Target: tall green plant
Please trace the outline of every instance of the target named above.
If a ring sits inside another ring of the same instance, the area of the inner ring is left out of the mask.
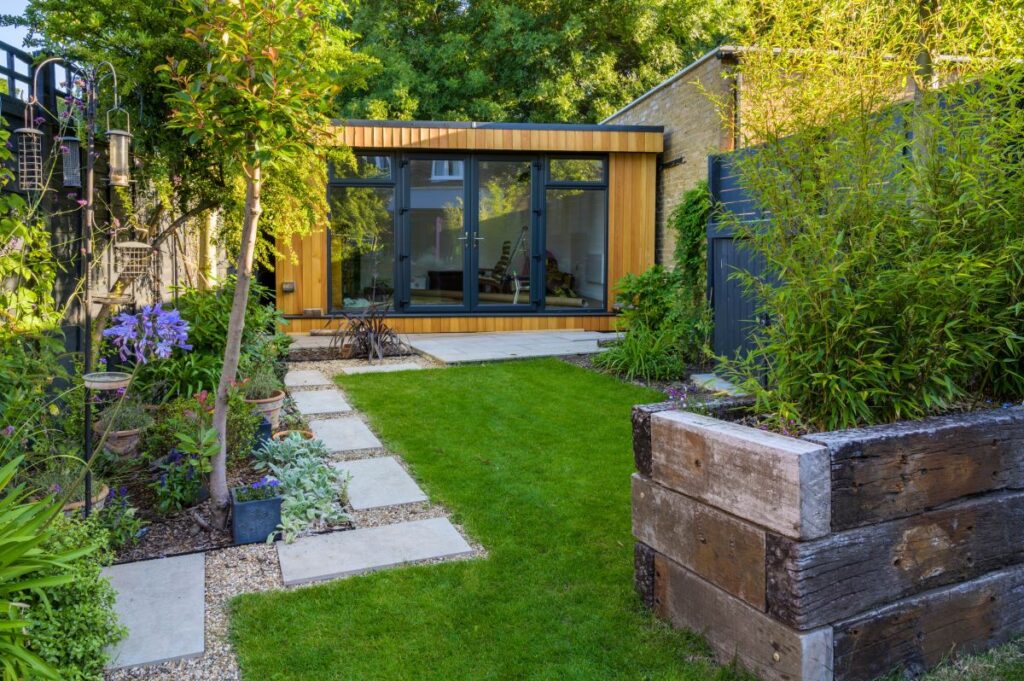
[[[57,671],[31,650],[31,643],[27,631],[32,622],[27,613],[27,604],[18,596],[26,591],[40,594],[69,583],[74,576],[64,571],[53,575],[53,570],[67,567],[76,559],[88,553],[93,547],[51,551],[44,546],[55,536],[50,524],[61,511],[61,505],[50,497],[40,500],[31,500],[23,487],[11,485],[21,460],[19,456],[0,468],[0,670],[4,681],[19,681],[26,678],[59,679]]]
[[[832,429],[918,417],[984,398],[1018,400],[1024,396],[1024,246],[1019,227],[1024,221],[1024,109],[1020,12],[983,2],[952,3],[818,0],[769,0],[754,17],[752,40],[780,48],[747,54],[740,66],[748,93],[743,134],[758,151],[736,160],[741,179],[771,219],[754,225],[738,225],[743,242],[767,264],[763,275],[737,274],[761,302],[760,314],[769,321],[750,356],[730,368],[757,397],[757,410],[816,429]]]
[[[199,55],[195,62],[173,59],[160,70],[170,91],[167,100],[175,112],[169,125],[186,133],[191,143],[213,144],[220,151],[229,175],[245,187],[244,209],[239,230],[236,282],[227,330],[223,366],[216,397],[214,424],[220,440],[220,451],[213,461],[211,484],[216,524],[226,524],[229,499],[226,478],[226,432],[228,391],[236,379],[252,277],[253,262],[261,214],[264,180],[277,177],[279,186],[322,186],[326,181],[326,146],[331,141],[330,116],[334,97],[347,85],[361,80],[366,59],[350,50],[351,37],[334,23],[346,10],[340,1],[289,0],[180,0],[178,7],[185,17],[185,36],[195,42]],[[294,203],[279,204],[275,222],[289,225],[288,214],[304,216],[304,225],[325,224],[327,207],[323,191],[293,194]]]

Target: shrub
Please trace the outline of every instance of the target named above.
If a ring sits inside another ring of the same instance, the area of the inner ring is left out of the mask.
[[[57,515],[42,546],[44,551],[57,554],[87,551],[64,566],[51,567],[41,574],[70,579],[60,585],[47,588],[45,594],[26,592],[18,596],[27,603],[28,633],[31,649],[59,672],[60,678],[72,681],[101,681],[108,658],[105,649],[123,638],[128,631],[118,623],[113,609],[116,597],[115,591],[101,575],[101,568],[112,561],[112,553],[108,547],[109,536],[94,514],[89,520]]]
[[[976,23],[962,24],[958,16],[945,10],[928,27],[928,45],[938,53],[964,55],[969,59],[930,64],[934,77],[917,78],[915,99],[894,105],[894,97],[921,67],[921,29],[917,13],[893,14],[877,2],[872,10],[831,17],[827,22],[797,13],[769,17],[762,40],[781,49],[744,59],[741,70],[750,90],[744,128],[763,145],[736,160],[741,181],[771,219],[738,227],[744,244],[766,264],[763,276],[737,274],[761,303],[759,314],[770,322],[757,336],[755,351],[731,368],[757,398],[756,409],[782,424],[791,418],[804,428],[828,430],[907,419],[994,400],[1019,401],[1024,395],[1024,246],[1019,229],[1024,220],[1024,156],[1020,153],[1024,127],[1024,72],[1018,31],[996,5],[979,11]],[[826,44],[846,46],[843,50],[804,49]],[[779,79],[779,73],[801,73],[800,80]]]
[[[110,490],[103,508],[95,513],[98,522],[108,533],[110,547],[115,550],[137,542],[145,524],[137,515],[137,509],[130,503],[128,493],[125,487]]]
[[[172,514],[197,503],[207,474],[211,471],[211,461],[218,451],[217,432],[211,427],[205,427],[198,430],[194,435],[183,432],[176,433],[177,445],[159,466],[158,477],[151,485],[156,497],[156,509],[163,514]]]
[[[670,227],[677,232],[674,270],[657,265],[638,275],[627,275],[618,282],[617,300],[622,310],[619,326],[625,333],[625,338],[595,358],[595,365],[634,379],[654,380],[679,378],[688,366],[706,358],[711,329],[711,315],[705,298],[706,260],[706,224],[711,202],[706,183],[702,183],[697,187],[688,191],[670,217]]]
[[[212,395],[203,392],[194,397],[179,398],[160,407],[154,424],[143,433],[140,451],[150,460],[157,459],[166,455],[178,445],[178,433],[198,434],[200,430],[212,426],[212,415],[209,410],[212,406]],[[227,449],[229,457],[240,458],[250,454],[257,435],[261,419],[237,391],[231,391],[228,398]]]
[[[342,509],[347,500],[347,488],[348,478],[340,471],[328,463],[329,452],[321,441],[303,439],[297,433],[281,440],[270,440],[254,453],[258,468],[268,469],[279,482],[283,498],[281,531],[286,542],[291,542],[302,532],[317,523],[336,523],[349,519]]]
[[[176,307],[190,324],[190,339],[194,352],[222,358],[235,286],[234,278],[230,278],[225,283],[207,290],[186,289],[178,296]],[[284,320],[279,311],[272,305],[260,302],[271,298],[270,290],[254,282],[251,287],[245,314],[245,326],[242,339],[242,348],[260,346],[260,336],[273,333]]]
[[[23,458],[15,457],[0,468],[0,659],[3,663],[4,681],[25,678],[59,679],[58,672],[32,650],[26,628],[31,625],[26,604],[70,583],[73,578],[67,567],[82,556],[78,551],[52,551],[55,529],[50,523],[60,512],[60,503],[49,497],[39,500],[31,500],[24,486],[11,486]],[[9,447],[0,442],[0,454],[7,455]]]

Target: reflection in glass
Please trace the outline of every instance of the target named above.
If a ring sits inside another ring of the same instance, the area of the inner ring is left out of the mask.
[[[607,201],[605,189],[548,189],[546,196],[545,309],[573,309],[577,308],[602,309],[605,305],[605,294]]]
[[[527,160],[481,161],[478,167],[478,239],[473,240],[477,249],[479,302],[483,304],[530,305],[531,162]]]
[[[354,162],[336,164],[333,168],[335,176],[339,179],[385,180],[392,178],[392,170],[391,157],[387,155],[358,154],[353,154]]]
[[[467,238],[464,211],[464,180],[461,172],[462,162],[445,162],[444,175],[435,174],[435,161],[428,159],[409,160],[408,169],[410,182],[408,216],[410,252],[410,304],[414,306],[437,305],[462,305],[464,273],[463,256]]]
[[[600,183],[604,181],[604,159],[585,159],[551,158],[549,169],[550,181],[559,183],[568,182]]]
[[[331,212],[330,247],[331,287],[331,304],[334,309],[363,307],[376,302],[393,302],[394,226],[394,189],[390,187],[330,187],[329,194]]]

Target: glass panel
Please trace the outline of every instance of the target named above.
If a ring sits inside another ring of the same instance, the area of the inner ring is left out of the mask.
[[[549,168],[550,182],[569,182],[602,183],[604,179],[604,159],[579,159],[551,158]]]
[[[410,249],[410,304],[414,306],[437,305],[459,305],[463,304],[464,252],[466,233],[464,213],[464,181],[461,175],[462,161],[458,163],[459,176],[447,175],[442,179],[434,173],[435,165],[433,160],[409,160],[408,170],[410,181],[409,229]],[[450,163],[444,160],[446,173],[452,169]]]
[[[392,168],[391,157],[387,155],[358,154],[354,155],[354,163],[336,165],[334,169],[335,177],[339,179],[386,180],[392,179]]]
[[[607,192],[603,189],[549,189],[546,194],[546,243],[545,300],[547,309],[603,309],[605,305],[605,284]]]
[[[477,249],[478,272],[477,281],[480,304],[530,305],[531,183],[531,162],[527,160],[481,161],[478,167],[478,232],[474,241]]]
[[[330,187],[329,192],[331,215],[330,265],[331,269],[331,304],[334,309],[364,307],[373,302],[393,302],[394,226],[394,189],[390,187]]]

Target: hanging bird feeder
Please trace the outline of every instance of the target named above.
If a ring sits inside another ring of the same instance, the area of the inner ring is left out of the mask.
[[[41,130],[35,128],[34,109],[35,96],[33,95],[25,106],[24,113],[24,127],[16,129],[14,133],[17,141],[19,186],[22,191],[40,191],[44,188],[42,151],[43,135]]]
[[[114,248],[116,268],[121,278],[127,284],[150,273],[153,261],[153,249],[149,244],[135,241],[115,243]]]
[[[130,131],[130,115],[121,107],[115,90],[115,107],[107,112],[107,134],[109,146],[108,159],[109,170],[108,181],[111,186],[128,187],[130,183],[130,165],[131,161],[130,146],[132,135]],[[110,114],[121,112],[125,118],[125,129],[111,129],[110,124]]]
[[[79,188],[82,186],[81,177],[81,146],[80,139],[75,136],[61,136],[60,141],[62,158],[63,186],[67,188]]]

